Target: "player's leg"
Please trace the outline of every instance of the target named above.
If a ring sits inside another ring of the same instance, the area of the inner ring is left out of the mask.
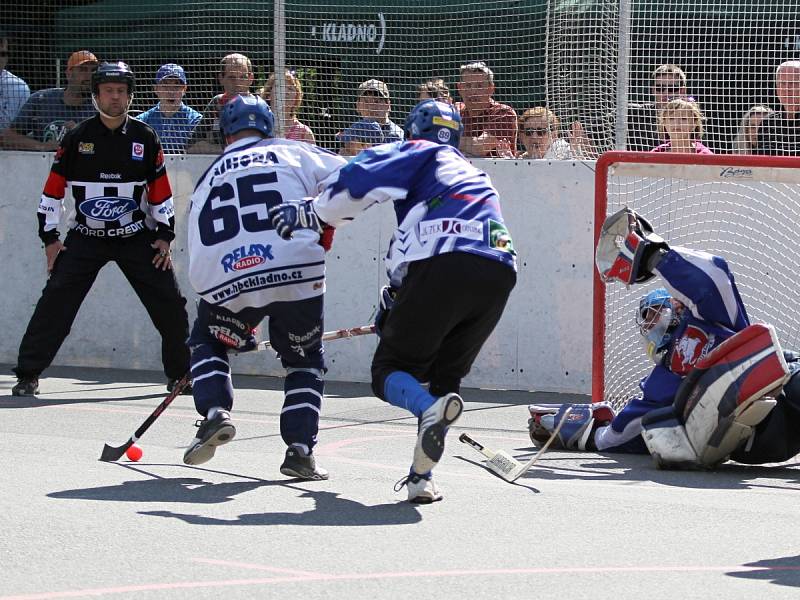
[[[406,409],[419,418],[418,436],[411,469],[406,483],[409,489],[409,500],[416,502],[430,502],[441,499],[441,495],[433,483],[431,471],[442,457],[448,428],[459,418],[463,410],[463,402],[457,392],[460,378],[454,377],[454,387],[446,391],[442,385],[432,393],[424,389],[419,382],[427,381],[432,367],[441,355],[442,344],[448,335],[462,321],[462,295],[471,293],[472,289],[464,289],[452,275],[453,269],[458,270],[459,257],[446,254],[412,264],[383,325],[381,340],[374,356],[372,367],[372,383],[374,394],[392,404]],[[473,273],[460,273],[469,280]]]
[[[184,463],[192,465],[203,464],[213,457],[218,446],[226,444],[234,438],[236,430],[230,418],[230,413],[233,403],[233,392],[227,346],[219,338],[220,333],[215,319],[217,312],[202,299],[198,305],[198,313],[189,340],[191,351],[191,372],[193,384],[192,393],[197,411],[204,418],[196,423],[198,430],[184,453]],[[229,335],[222,339],[230,339]]]
[[[17,365],[14,370],[19,381],[12,390],[12,394],[28,396],[38,393],[38,377],[51,363],[69,333],[79,309],[95,280],[98,273],[108,259],[105,251],[106,243],[71,232],[66,237],[64,244],[66,249],[57,257],[53,270],[45,286],[20,344]]]
[[[800,452],[800,362],[788,362],[789,366],[794,374],[784,386],[782,393],[778,396],[776,405],[765,419],[757,425],[754,435],[748,442],[731,454],[731,459],[746,464],[758,464],[787,461]]]
[[[510,294],[516,282],[516,273],[503,264],[465,253],[454,253],[439,280],[443,288],[439,292],[453,314],[459,318],[444,338],[436,358],[429,370],[430,392],[437,396],[460,391],[460,382],[469,372],[476,358],[502,316]]]
[[[189,334],[188,314],[185,307],[186,301],[180,290],[173,270],[156,269],[152,263],[154,251],[150,244],[153,238],[147,232],[127,239],[119,240],[119,249],[116,262],[136,293],[162,338],[162,361],[165,374],[171,384],[185,374],[189,366],[189,351],[186,341]],[[185,393],[192,393],[187,389]]]
[[[299,301],[272,303],[269,307],[269,338],[287,372],[284,383],[285,396],[280,419],[281,436],[287,447],[284,461],[280,468],[284,475],[309,480],[328,479],[328,471],[317,465],[313,450],[317,440],[324,387],[323,377],[325,370],[322,342],[323,324],[323,295]]]

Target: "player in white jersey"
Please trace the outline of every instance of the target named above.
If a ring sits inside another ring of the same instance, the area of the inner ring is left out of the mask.
[[[427,503],[443,498],[430,473],[442,456],[447,429],[461,416],[460,383],[499,320],[516,279],[515,252],[501,213],[498,195],[487,175],[470,164],[457,149],[463,127],[458,113],[448,104],[429,100],[419,103],[405,119],[405,142],[385,144],[363,151],[340,171],[319,197],[312,201],[287,203],[269,211],[281,236],[304,235],[307,227],[318,230],[321,223],[340,226],[373,204],[392,201],[398,222],[385,262],[393,291],[386,289],[381,303],[392,307],[377,320],[381,337],[372,362],[372,391],[390,404],[410,410],[419,420],[419,430],[411,470],[398,487],[406,486],[410,502]],[[426,390],[420,382],[430,383]]]
[[[233,399],[228,350],[245,351],[255,348],[254,328],[267,316],[269,338],[288,373],[285,379],[285,399],[280,420],[281,435],[288,448],[280,470],[283,474],[304,479],[328,479],[327,471],[317,466],[312,451],[316,444],[325,373],[322,344],[325,281],[324,254],[332,239],[332,230],[320,233],[306,229],[289,241],[279,238],[267,216],[268,209],[288,199],[315,195],[321,191],[323,181],[345,164],[345,160],[325,150],[302,142],[272,138],[274,117],[266,103],[258,96],[241,96],[229,102],[221,111],[220,124],[228,146],[201,178],[192,197],[189,224],[190,281],[200,297],[198,316],[189,339],[194,398],[197,411],[205,418],[198,423],[199,431],[183,456],[185,464],[201,464],[213,458],[216,446],[229,442],[236,433],[230,417]]]

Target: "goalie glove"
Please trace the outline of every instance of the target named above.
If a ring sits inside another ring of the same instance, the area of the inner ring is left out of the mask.
[[[654,234],[652,226],[647,220],[625,206],[624,208],[606,219],[603,224],[597,246],[595,262],[601,278],[605,283],[610,279],[616,279],[628,285],[635,283],[642,283],[653,277],[653,271],[663,255],[669,250],[668,244],[659,236]]]
[[[326,224],[319,218],[314,210],[312,199],[307,198],[302,200],[283,203],[269,209],[268,216],[280,237],[286,240],[291,239],[294,232],[299,229],[310,229],[321,235]]]

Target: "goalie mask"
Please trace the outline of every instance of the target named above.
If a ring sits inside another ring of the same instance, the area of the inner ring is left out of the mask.
[[[645,351],[650,359],[656,364],[660,364],[672,339],[672,333],[679,321],[678,316],[673,308],[671,294],[664,288],[658,288],[650,292],[641,298],[637,312],[636,322],[643,341]]]

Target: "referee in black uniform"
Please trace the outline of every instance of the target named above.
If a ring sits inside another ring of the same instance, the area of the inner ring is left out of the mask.
[[[92,77],[92,98],[99,114],[84,121],[65,135],[56,153],[38,208],[39,235],[45,246],[49,278],[22,340],[15,372],[19,382],[11,389],[15,396],[32,396],[38,394],[38,377],[51,363],[70,330],[77,313],[101,268],[109,261],[117,263],[143,304],[162,338],[162,360],[169,388],[188,371],[189,361],[186,301],[179,289],[172,268],[170,244],[174,237],[174,210],[171,188],[166,174],[162,148],[157,136],[151,127],[127,116],[134,89],[134,75],[124,62],[102,63]],[[68,221],[69,230],[63,244],[57,230],[67,189],[72,193],[75,208]]]

